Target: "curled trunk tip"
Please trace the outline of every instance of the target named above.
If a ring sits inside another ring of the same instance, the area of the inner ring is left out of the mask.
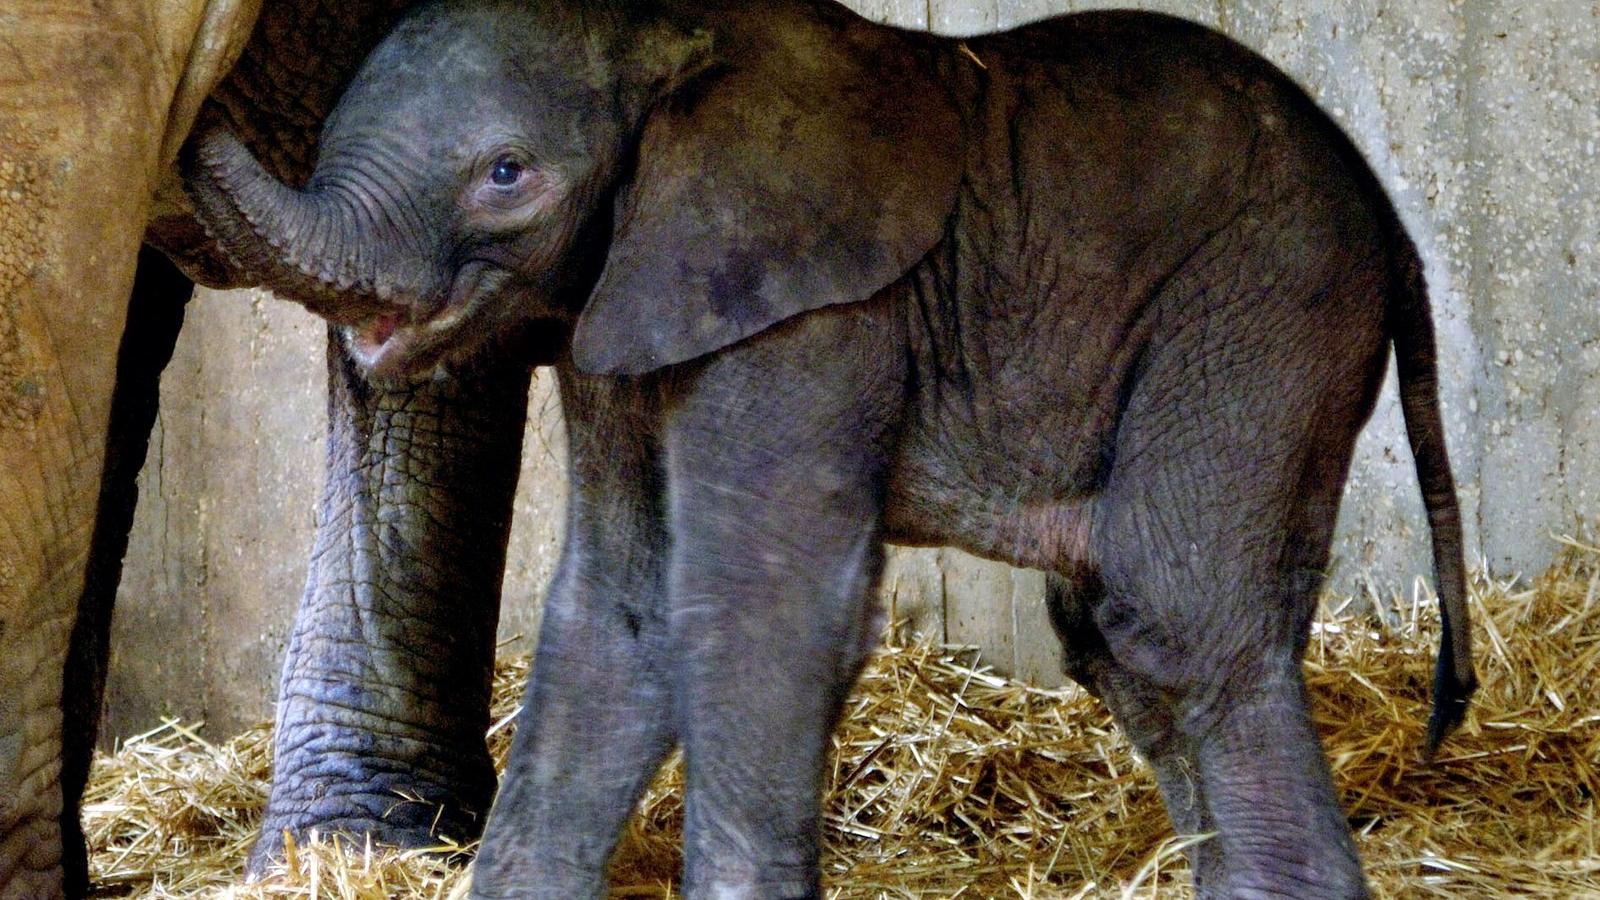
[[[368,317],[382,304],[375,285],[375,254],[359,246],[355,236],[360,233],[348,207],[329,195],[293,189],[268,173],[228,125],[214,111],[202,117],[181,158],[184,180],[205,231],[242,272],[279,295],[302,303],[315,312],[333,320],[353,320]]]

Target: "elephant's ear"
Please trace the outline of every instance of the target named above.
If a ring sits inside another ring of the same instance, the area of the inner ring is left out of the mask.
[[[643,126],[634,175],[618,196],[613,239],[603,272],[576,326],[572,347],[578,367],[591,373],[636,374],[712,352],[799,313],[824,306],[866,299],[904,274],[940,240],[954,203],[963,151],[961,122],[919,39],[869,24],[841,10],[837,21],[763,21],[756,34],[716,35],[719,63],[704,78],[657,106]]]

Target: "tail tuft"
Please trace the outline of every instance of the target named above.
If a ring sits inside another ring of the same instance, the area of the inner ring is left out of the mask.
[[[1464,680],[1457,674],[1455,662],[1452,657],[1450,636],[1446,634],[1441,639],[1441,646],[1436,663],[1433,688],[1433,707],[1429,718],[1425,749],[1425,759],[1431,761],[1435,755],[1440,745],[1463,721],[1471,698],[1477,687],[1475,675]]]

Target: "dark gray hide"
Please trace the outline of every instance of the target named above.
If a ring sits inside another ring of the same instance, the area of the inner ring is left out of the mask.
[[[1190,853],[1202,896],[1359,897],[1367,891],[1308,711],[1300,667],[1352,448],[1379,390],[1391,346],[1433,533],[1445,619],[1432,742],[1458,721],[1473,685],[1456,503],[1437,410],[1433,338],[1419,259],[1370,171],[1340,131],[1282,73],[1227,38],[1175,19],[1142,13],[1084,13],[957,44],[876,26],[824,2],[528,5],[485,1],[430,5],[409,18],[370,60],[327,125],[319,165],[304,190],[272,183],[225,128],[204,135],[188,158],[191,187],[209,231],[259,278],[340,323],[351,366],[377,384],[504,383],[531,361],[556,366],[572,450],[566,538],[510,763],[474,871],[478,897],[601,897],[616,835],[655,766],[678,743],[688,759],[685,894],[694,897],[818,896],[818,795],[830,729],[878,629],[872,598],[886,542],[947,545],[1051,573],[1050,607],[1072,675],[1102,697],[1156,771],[1178,830],[1217,833]],[[387,565],[432,567],[438,560],[419,543]],[[371,442],[363,464],[407,472]],[[442,502],[453,483],[428,479],[415,490]]]

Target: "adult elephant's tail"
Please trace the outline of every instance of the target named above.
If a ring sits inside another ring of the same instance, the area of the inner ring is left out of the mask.
[[[1462,721],[1470,698],[1477,686],[1471,651],[1471,625],[1467,601],[1461,518],[1439,410],[1436,346],[1425,281],[1416,248],[1397,221],[1392,226],[1393,239],[1387,319],[1397,362],[1399,394],[1409,441],[1429,521],[1442,627],[1434,680],[1433,708],[1427,732],[1427,751],[1430,757],[1445,737]]]

